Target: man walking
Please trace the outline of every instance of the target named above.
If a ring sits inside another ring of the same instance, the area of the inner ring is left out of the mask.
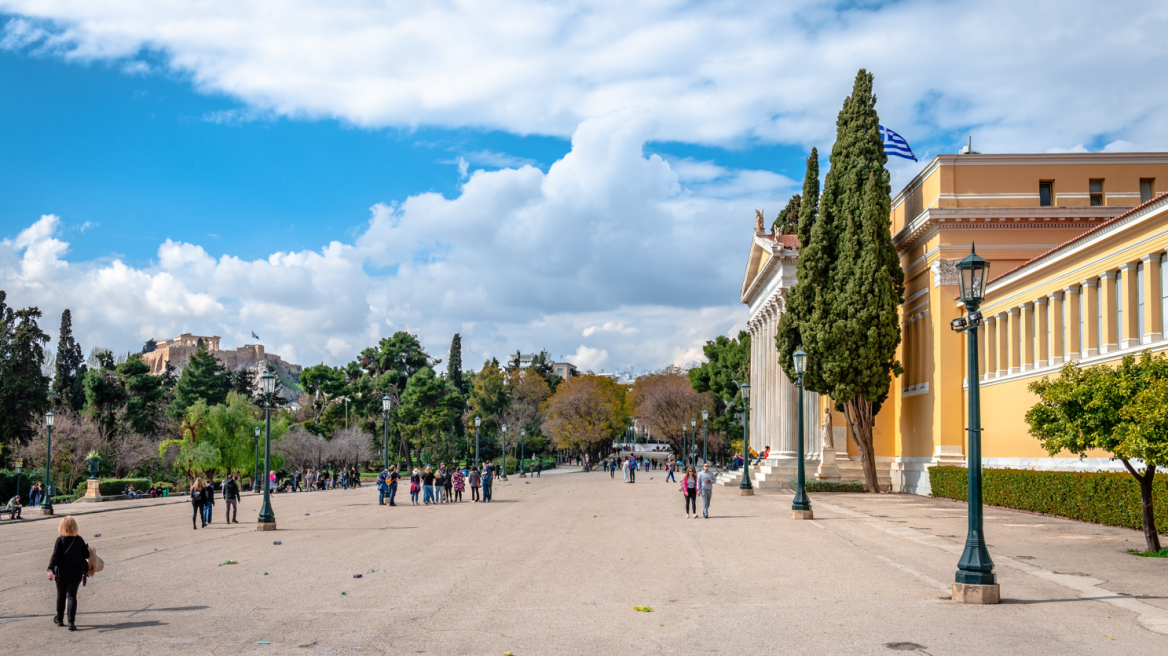
[[[629,482],[631,483],[635,483],[635,474],[637,466],[636,456],[631,456],[628,464]]]
[[[674,476],[674,471],[676,467],[676,462],[668,462],[666,465],[667,472],[667,476],[665,482],[676,482]]]
[[[240,496],[239,487],[237,481],[237,475],[229,475],[223,485],[223,498],[225,502],[226,523],[237,523],[238,503]]]
[[[539,478],[541,477],[542,467],[542,458],[538,458],[536,464],[536,477]]]
[[[490,502],[491,500],[492,470],[489,462],[488,465],[484,470],[482,477],[482,500],[485,502]]]
[[[703,509],[703,517],[708,519],[708,512],[712,493],[713,485],[716,479],[716,475],[710,471],[710,465],[707,463],[703,465],[702,472],[698,473],[697,486],[702,497]]]
[[[204,502],[202,510],[203,520],[204,525],[211,523],[212,517],[212,510],[214,502],[214,486],[213,479],[209,477],[206,483]]]

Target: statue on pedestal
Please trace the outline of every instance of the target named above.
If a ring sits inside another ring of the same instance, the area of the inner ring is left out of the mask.
[[[824,412],[824,417],[822,422],[821,431],[823,450],[830,450],[834,451],[833,432],[833,424],[830,407],[825,407]]]
[[[824,408],[824,416],[821,428],[822,444],[820,462],[815,475],[818,480],[838,480],[840,476],[838,467],[836,463],[836,454],[833,437],[833,424],[830,406]]]

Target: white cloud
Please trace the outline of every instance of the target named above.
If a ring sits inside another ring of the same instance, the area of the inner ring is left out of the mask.
[[[755,207],[776,207],[789,188],[776,195],[749,192],[732,199],[709,198],[685,186],[666,160],[642,152],[643,141],[654,125],[644,112],[619,112],[583,123],[572,138],[572,150],[545,172],[529,166],[471,173],[455,198],[429,193],[371,207],[371,217],[351,243],[332,242],[317,250],[275,253],[249,261],[229,253],[216,258],[198,244],[165,240],[148,266],[134,266],[122,260],[70,261],[59,218],[47,215],[0,244],[0,288],[8,291],[10,305],[42,307],[49,328],[65,307],[73,309],[75,330],[84,347],[100,344],[117,350],[138,349],[147,338],[165,338],[184,332],[223,335],[225,349],[252,342],[251,330],[274,352],[291,361],[342,363],[354,358],[360,349],[399,329],[416,332],[432,354],[445,360],[452,333],[462,331],[466,366],[475,368],[488,357],[546,349],[585,368],[650,368],[691,362],[695,347],[744,323],[746,311],[736,300]],[[585,346],[575,341],[592,326]]]
[[[0,47],[62,56],[71,60],[135,60],[145,51],[161,55],[162,66],[191,78],[199,88],[236,97],[255,110],[294,117],[337,117],[361,126],[468,126],[513,132],[568,135],[585,119],[631,108],[643,109],[654,121],[653,139],[725,144],[750,140],[827,146],[833,137],[836,114],[859,67],[875,72],[882,119],[917,146],[927,137],[952,152],[972,133],[979,152],[1038,152],[1100,142],[1129,141],[1137,150],[1168,143],[1168,124],[1161,116],[1166,92],[1154,81],[1167,62],[1168,4],[1150,0],[1123,1],[1107,12],[1089,2],[954,2],[838,3],[825,0],[739,4],[592,0],[554,4],[530,0],[447,3],[384,3],[289,0],[276,5],[258,0],[210,0],[198,3],[149,2],[145,0],[0,0],[0,9],[22,17],[9,20],[0,38]]]

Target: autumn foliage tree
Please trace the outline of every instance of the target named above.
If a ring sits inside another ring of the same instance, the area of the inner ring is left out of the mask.
[[[628,420],[625,404],[626,389],[610,378],[597,376],[582,376],[567,379],[558,386],[556,392],[544,404],[543,433],[551,438],[557,448],[573,450],[595,461],[609,452],[613,441],[624,429]]]
[[[670,367],[639,376],[632,389],[632,404],[635,408],[634,415],[643,426],[649,430],[654,439],[667,442],[675,454],[683,451],[683,430],[689,430],[691,419],[701,420],[701,410],[706,409],[714,413],[713,395],[709,392],[698,392],[694,390],[687,372],[679,367]]]

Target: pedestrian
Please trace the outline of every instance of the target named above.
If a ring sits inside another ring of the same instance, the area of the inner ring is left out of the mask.
[[[472,503],[480,501],[479,490],[481,475],[477,468],[471,468],[468,474],[468,485],[470,486],[472,497]]]
[[[204,526],[212,522],[212,513],[214,502],[214,485],[212,477],[205,482],[204,491],[203,520]]]
[[[423,471],[422,480],[423,488],[423,501],[425,505],[429,505],[433,499],[434,495],[434,484],[435,476],[430,466],[426,466]]]
[[[542,468],[542,457],[537,459],[536,466],[536,477],[540,479],[543,466]]]
[[[667,473],[666,482],[676,482],[674,474],[677,464],[671,461],[666,464]]]
[[[444,496],[446,472],[444,464],[441,464],[435,474],[434,487],[435,503],[441,503],[444,501]]]
[[[460,502],[462,501],[462,494],[465,488],[465,477],[461,470],[455,470],[452,477],[452,487],[455,501]]]
[[[692,505],[692,517],[697,519],[697,475],[693,468],[689,467],[686,471],[680,486],[680,489],[685,498],[687,518],[691,517],[690,511]]]
[[[491,502],[492,471],[489,465],[483,471],[481,482],[482,488],[482,500],[485,502]]]
[[[614,479],[615,475],[616,465],[616,461],[613,459],[607,462],[607,469],[610,474],[610,479]]]
[[[400,479],[400,474],[398,473],[396,465],[392,465],[389,472],[389,476],[387,484],[388,492],[388,506],[396,506],[395,499],[398,487],[398,483]]]
[[[453,493],[454,473],[448,470],[443,480],[445,501],[448,503],[453,503]]]
[[[190,496],[193,508],[192,525],[193,529],[197,529],[196,520],[201,519],[202,511],[202,507],[204,503],[204,485],[201,478],[196,478],[191,487]],[[204,528],[206,523],[204,518],[203,523]]]
[[[388,492],[388,482],[389,472],[384,470],[378,476],[377,488],[379,492],[379,505],[385,505],[385,498]]]
[[[41,484],[37,483],[30,491],[30,501],[29,503],[30,507],[36,507],[39,505],[41,493]]]
[[[225,503],[226,523],[238,523],[237,517],[238,513],[238,503],[240,496],[238,482],[238,475],[229,475],[224,483],[222,492]]]
[[[11,513],[10,518],[14,520],[17,519],[21,519],[21,513],[20,496],[13,496],[8,502],[5,509],[10,513]]]
[[[411,483],[410,490],[411,501],[413,505],[418,505],[418,495],[421,485],[421,480],[418,469],[414,467],[410,479]]]
[[[89,547],[79,535],[76,520],[69,515],[61,520],[58,530],[59,535],[55,542],[47,573],[48,580],[55,581],[57,589],[57,601],[54,622],[57,626],[63,626],[67,618],[69,631],[76,631],[75,621],[77,609],[77,592],[88,572]]]
[[[699,492],[702,496],[703,508],[703,517],[708,519],[709,507],[714,483],[716,480],[716,475],[710,471],[710,467],[708,463],[702,465],[702,472],[698,474],[698,486]]]
[[[637,464],[636,456],[631,456],[629,462],[629,466],[628,470],[630,483],[635,483],[635,476]]]

